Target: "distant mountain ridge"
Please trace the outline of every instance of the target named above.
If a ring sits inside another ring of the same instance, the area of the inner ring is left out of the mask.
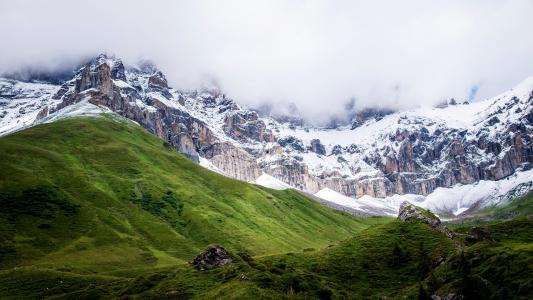
[[[69,110],[69,115],[90,111],[97,112],[110,111],[135,121],[196,162],[227,176],[246,181],[255,181],[264,173],[284,183],[311,194],[328,189],[352,198],[367,196],[375,198],[388,198],[398,195],[410,194],[426,196],[441,188],[476,184],[481,181],[501,180],[518,173],[530,170],[533,162],[533,77],[527,79],[512,90],[490,99],[469,104],[458,104],[440,108],[425,108],[394,112],[389,110],[362,111],[354,116],[351,123],[327,128],[318,128],[306,125],[296,116],[292,119],[261,117],[256,111],[244,109],[216,87],[182,92],[171,88],[162,72],[155,65],[147,63],[138,68],[126,67],[120,59],[100,54],[76,71],[74,77],[60,85],[49,83],[32,83],[9,79],[0,79],[0,134],[4,135],[22,128],[54,120]]]

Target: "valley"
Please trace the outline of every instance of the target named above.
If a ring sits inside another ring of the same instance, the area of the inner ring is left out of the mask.
[[[532,289],[531,282],[524,274],[531,273],[531,195],[514,200],[509,206],[491,208],[485,212],[486,218],[450,224],[455,236],[451,239],[417,219],[403,221],[388,217],[358,217],[333,210],[294,191],[288,190],[279,191],[252,185],[225,177],[205,169],[168,147],[166,143],[129,120],[109,114],[70,118],[24,130],[0,139],[0,150],[4,157],[0,164],[0,223],[2,227],[0,262],[0,297],[9,299],[21,294],[28,298],[80,299],[105,298],[145,298],[308,299],[346,299],[463,294],[476,297],[499,299],[512,292],[518,299],[527,299]],[[220,244],[231,254],[231,265],[197,271],[190,263],[204,248]],[[490,240],[474,234],[480,226],[489,233]]]

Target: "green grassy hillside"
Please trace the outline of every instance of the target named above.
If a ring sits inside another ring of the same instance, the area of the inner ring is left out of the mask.
[[[237,263],[231,266],[203,272],[198,272],[184,266],[176,270],[147,274],[127,283],[119,282],[101,286],[97,293],[144,298],[173,298],[180,299],[192,297],[206,299],[430,299],[431,295],[445,296],[452,293],[463,295],[464,299],[530,299],[533,294],[533,281],[530,275],[533,271],[533,257],[532,238],[533,222],[524,219],[488,224],[485,228],[493,234],[494,242],[479,240],[460,244],[472,226],[463,225],[459,230],[459,235],[455,240],[449,239],[425,224],[414,221],[405,222],[397,221],[375,226],[358,233],[354,237],[328,249],[256,258],[237,258]],[[77,297],[89,295],[84,290],[73,294]],[[240,280],[243,273],[248,279]]]
[[[459,237],[455,240],[449,239],[426,225],[415,221],[405,222],[396,221],[374,226],[357,233],[353,237],[327,249],[307,249],[303,252],[269,256],[249,257],[240,253],[233,253],[234,261],[232,265],[205,271],[197,271],[189,265],[183,264],[159,268],[146,268],[142,270],[126,270],[97,274],[80,274],[67,271],[28,267],[0,271],[0,297],[23,295],[27,298],[93,299],[97,298],[182,299],[429,299],[430,295],[462,294],[467,299],[530,299],[533,291],[533,282],[530,275],[533,270],[533,253],[531,232],[533,223],[525,219],[486,224],[486,229],[492,233],[495,242],[481,241],[471,241],[463,245],[457,243],[466,237],[471,227],[464,224],[458,229]]]
[[[511,200],[510,202],[500,205],[486,208],[476,214],[473,219],[488,220],[500,220],[511,219],[519,217],[533,218],[533,192],[529,192],[523,196]]]
[[[164,142],[133,123],[108,117],[70,119],[34,127],[0,139],[0,227],[0,267],[5,268],[27,265],[89,273],[129,268],[162,266],[188,262],[209,244],[219,244],[234,251],[260,255],[298,251],[311,247],[320,248],[348,237],[367,226],[369,222],[331,210],[293,191],[274,191],[224,177],[202,168],[175,151],[166,148]]]
[[[530,206],[530,198],[525,198],[505,208],[508,218],[452,224],[458,236],[452,240],[424,224],[414,221],[404,222],[381,218],[358,218],[331,210],[295,192],[270,190],[220,176],[198,166],[174,151],[167,149],[162,141],[130,122],[107,117],[70,119],[32,128],[0,139],[0,299],[116,299],[429,299],[430,295],[463,294],[465,299],[530,299],[533,295],[533,221],[519,211]],[[230,251],[234,264],[206,271],[197,271],[188,262],[209,244],[220,244]],[[490,239],[477,238],[473,232],[486,233]]]

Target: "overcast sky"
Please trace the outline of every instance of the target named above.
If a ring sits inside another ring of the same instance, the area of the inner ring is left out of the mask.
[[[0,50],[0,71],[13,71],[21,67],[56,68],[100,52],[114,54],[132,65],[140,59],[151,59],[162,69],[172,86],[178,88],[194,88],[206,80],[214,79],[228,95],[245,105],[256,105],[263,102],[280,103],[294,102],[307,116],[315,118],[342,110],[343,104],[354,97],[358,106],[378,105],[386,107],[399,106],[429,105],[446,98],[467,99],[471,97],[482,99],[509,89],[533,73],[533,0],[506,1],[475,0],[469,1],[395,1],[132,1],[52,1],[16,1],[0,0],[0,27],[2,31]]]

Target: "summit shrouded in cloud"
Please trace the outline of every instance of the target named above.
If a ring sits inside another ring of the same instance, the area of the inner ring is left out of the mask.
[[[533,1],[378,1],[222,1],[81,1],[0,1],[0,25],[3,29],[0,66],[0,72],[13,72],[28,66],[49,70],[68,68],[97,53],[104,52],[117,55],[132,65],[143,58],[153,60],[167,76],[170,84],[176,88],[189,89],[201,86],[203,82],[215,80],[226,93],[245,105],[256,106],[267,103],[274,107],[293,102],[306,117],[318,120],[342,111],[351,98],[358,107],[374,106],[392,108],[431,105],[452,97],[461,101],[482,99],[500,92],[533,73],[533,40],[528,36],[533,24]]]

